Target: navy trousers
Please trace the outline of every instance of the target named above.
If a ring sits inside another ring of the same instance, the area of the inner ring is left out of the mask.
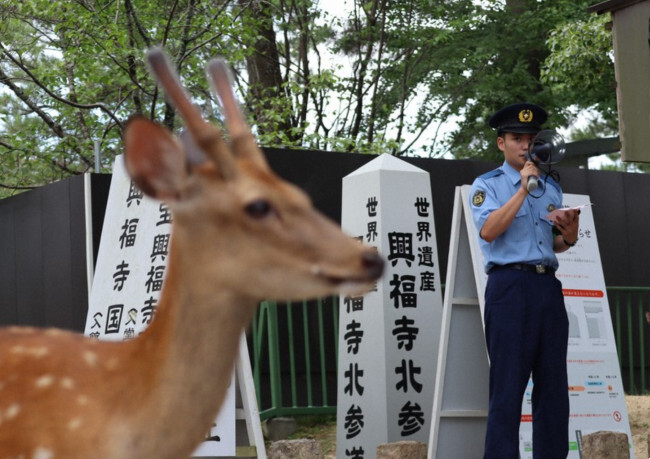
[[[524,271],[502,269],[489,273],[485,296],[485,309],[484,313],[487,348],[490,360],[490,382],[488,419],[484,459],[515,459],[519,457],[519,430],[523,397],[530,375],[533,380],[532,404],[533,426],[533,457],[541,459],[565,459],[568,453],[568,436],[569,402],[566,359],[568,339],[568,320],[563,298],[561,282],[553,275]]]

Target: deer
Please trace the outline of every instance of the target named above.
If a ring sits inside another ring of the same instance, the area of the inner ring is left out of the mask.
[[[0,458],[189,458],[212,425],[231,380],[241,334],[245,332],[259,302],[265,299],[295,300],[337,294],[361,294],[371,288],[383,272],[384,261],[375,249],[364,245],[315,209],[306,193],[277,176],[269,166],[235,98],[228,66],[220,59],[212,59],[206,68],[225,120],[224,130],[204,119],[199,108],[193,104],[161,48],[148,51],[149,69],[182,119],[189,135],[183,140],[164,127],[140,115],[133,115],[125,124],[123,135],[124,159],[129,176],[144,194],[167,203],[173,215],[166,276],[153,320],[141,334],[127,342],[103,341],[60,329],[10,326],[0,330]]]

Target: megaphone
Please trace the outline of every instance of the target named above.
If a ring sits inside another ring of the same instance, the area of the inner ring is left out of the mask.
[[[541,130],[535,137],[529,145],[526,159],[534,162],[539,165],[551,165],[559,163],[564,158],[566,151],[566,146],[563,137],[557,132],[553,130]],[[529,193],[538,188],[538,178],[534,176],[529,176],[527,183],[527,189]]]

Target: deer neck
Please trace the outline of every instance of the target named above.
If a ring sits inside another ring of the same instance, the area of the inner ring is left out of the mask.
[[[139,407],[139,415],[146,419],[159,423],[162,432],[167,432],[170,443],[174,441],[174,432],[206,434],[231,382],[231,375],[238,352],[240,337],[254,310],[255,301],[234,292],[204,271],[197,271],[196,266],[204,266],[203,262],[184,254],[202,253],[189,246],[196,243],[172,231],[172,243],[168,263],[165,283],[154,319],[146,331],[137,339],[136,352],[142,360],[148,359],[152,364],[141,377],[148,387],[147,402]],[[231,260],[211,260],[211,264],[222,263],[226,265],[235,261]]]

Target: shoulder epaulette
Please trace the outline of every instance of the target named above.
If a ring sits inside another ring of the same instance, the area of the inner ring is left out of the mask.
[[[500,175],[504,174],[503,170],[500,168],[498,168],[493,170],[479,176],[479,178],[483,179],[487,179],[499,176]]]
[[[550,177],[546,180],[546,184],[549,185],[550,185],[557,189],[557,190],[561,192],[562,191],[560,185],[551,177]]]

